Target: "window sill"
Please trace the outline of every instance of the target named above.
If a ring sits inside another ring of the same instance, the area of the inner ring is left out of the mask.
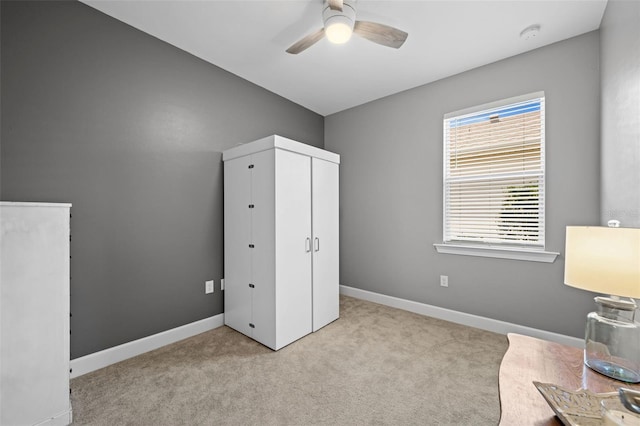
[[[433,244],[438,253],[484,257],[508,259],[528,261],[550,263],[554,262],[559,253],[532,249],[507,248],[491,246],[476,246],[457,244],[447,244],[442,243],[438,244]]]

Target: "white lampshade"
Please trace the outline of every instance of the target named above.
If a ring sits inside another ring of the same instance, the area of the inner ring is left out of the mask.
[[[565,275],[564,281],[566,285],[594,292],[633,298],[640,298],[640,228],[620,228],[585,226],[566,226]]]

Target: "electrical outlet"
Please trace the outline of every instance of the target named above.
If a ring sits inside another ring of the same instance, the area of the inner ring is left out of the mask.
[[[214,292],[214,281],[212,280],[205,282],[205,294],[209,294]]]
[[[448,287],[448,276],[444,275],[441,275],[440,278],[440,286],[444,287]]]
[[[225,284],[224,280],[225,281],[223,277],[221,280],[221,291],[225,289]]]

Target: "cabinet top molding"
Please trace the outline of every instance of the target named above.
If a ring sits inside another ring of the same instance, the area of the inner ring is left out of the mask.
[[[0,206],[7,207],[57,207],[68,208],[73,205],[70,203],[57,203],[35,202],[20,202],[0,201]]]
[[[275,148],[281,149],[321,159],[338,164],[340,163],[340,158],[339,154],[334,153],[309,145],[302,143],[277,135],[273,135],[251,142],[233,147],[223,151],[223,161],[227,161],[236,158]]]

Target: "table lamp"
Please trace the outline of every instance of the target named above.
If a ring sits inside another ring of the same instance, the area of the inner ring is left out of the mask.
[[[594,292],[612,295],[595,297],[598,311],[588,314],[585,335],[584,363],[590,368],[608,377],[630,383],[640,383],[640,326],[634,320],[637,305],[633,298],[640,298],[640,229],[630,228],[587,226],[566,226],[565,271],[564,283],[570,286]]]

